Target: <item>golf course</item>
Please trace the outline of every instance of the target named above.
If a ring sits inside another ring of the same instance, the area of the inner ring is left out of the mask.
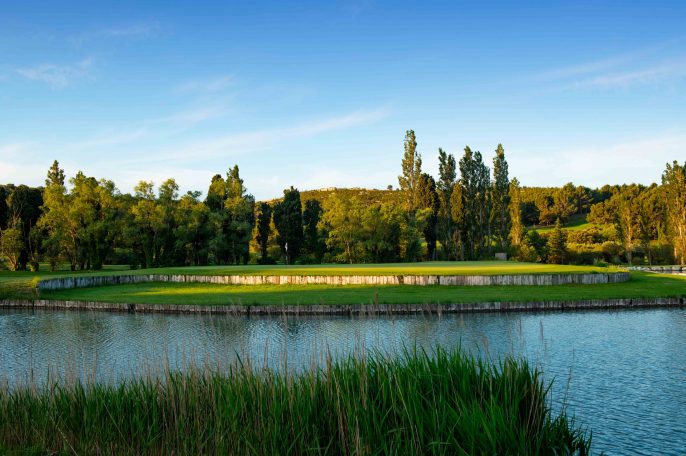
[[[80,301],[89,302],[174,305],[237,305],[260,306],[390,304],[458,304],[494,302],[570,301],[581,300],[677,298],[686,297],[686,276],[659,274],[636,271],[627,272],[617,268],[488,261],[470,262],[434,262],[389,264],[266,266],[257,265],[231,266],[181,267],[132,270],[114,266],[98,272],[78,272],[61,271],[42,273],[20,272],[0,272],[0,298],[7,301],[16,300]],[[533,279],[560,278],[615,276],[628,273],[628,280],[615,283],[568,283],[544,285],[508,285],[468,286],[436,284],[420,285],[406,284],[414,277],[428,277],[442,284],[449,277],[456,281],[461,277],[529,277]],[[358,283],[366,278],[405,278],[405,284],[322,284],[315,281],[326,277],[339,279],[344,283],[346,278],[357,278]],[[77,283],[87,284],[53,289],[40,289],[41,284],[60,279],[81,278]],[[235,285],[236,281],[256,278],[284,280],[282,284],[262,283]],[[93,278],[111,278],[125,283],[96,286],[87,285]],[[297,278],[306,278],[315,283],[303,283]],[[220,283],[230,277],[234,282]],[[141,281],[126,283],[132,279]]]

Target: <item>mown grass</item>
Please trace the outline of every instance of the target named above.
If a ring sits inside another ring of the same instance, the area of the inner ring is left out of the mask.
[[[333,305],[356,304],[397,304],[503,302],[578,300],[593,299],[681,297],[686,296],[686,276],[672,275],[660,275],[634,271],[629,282],[613,284],[538,286],[479,286],[463,287],[441,286],[359,286],[351,285],[339,286],[317,285],[264,285],[244,286],[190,283],[147,283],[49,291],[42,292],[41,297],[46,299],[158,304],[224,305],[229,304],[258,305],[301,305],[324,304]]]
[[[585,214],[576,214],[571,216],[567,223],[563,224],[563,228],[574,231],[579,230],[595,227],[599,227],[600,225],[589,223]],[[554,229],[554,225],[552,226],[539,226],[529,227],[528,229],[533,229],[541,233],[551,231]]]
[[[35,281],[55,277],[87,274],[92,275],[151,274],[227,275],[438,275],[474,275],[574,273],[600,272],[607,271],[607,268],[587,266],[551,265],[532,263],[489,261],[474,261],[472,262],[436,262],[381,264],[365,264],[343,265],[339,264],[286,266],[282,265],[247,265],[182,267],[129,270],[127,266],[106,266],[102,271],[87,271],[71,272],[65,269],[51,273],[44,268],[40,272],[14,271],[0,271],[0,299],[31,299],[35,297]]]
[[[463,353],[438,349],[433,355],[409,350],[394,359],[380,355],[329,361],[324,368],[288,374],[236,365],[225,373],[201,370],[167,374],[164,378],[144,378],[117,385],[59,385],[0,392],[0,452],[32,454],[175,454],[281,455],[294,454],[356,455],[379,454],[399,455],[550,454],[589,454],[590,437],[563,413],[553,414],[541,374],[523,361],[507,359],[497,364],[478,360]]]

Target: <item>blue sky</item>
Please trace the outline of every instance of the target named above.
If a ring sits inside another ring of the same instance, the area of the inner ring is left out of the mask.
[[[211,176],[238,164],[248,189],[258,198],[276,197],[290,184],[303,189],[331,186],[384,187],[397,184],[405,129],[415,129],[425,169],[436,175],[438,146],[460,157],[465,144],[481,151],[489,162],[499,141],[504,144],[512,175],[526,185],[560,185],[569,181],[586,185],[658,181],[666,161],[686,159],[686,2],[592,1],[558,2],[384,2],[371,0],[326,2],[121,2],[3,2],[0,14],[0,182],[41,184],[52,160],[57,158],[71,176],[79,169],[92,176],[112,178],[123,192],[130,192],[137,181],[175,178],[183,190],[206,190]]]

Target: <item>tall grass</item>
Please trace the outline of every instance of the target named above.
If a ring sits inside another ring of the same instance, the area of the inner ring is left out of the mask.
[[[457,350],[437,350],[432,353],[407,350],[395,358],[378,354],[327,361],[324,367],[293,373],[254,369],[246,364],[236,365],[223,372],[202,369],[167,373],[163,378],[150,376],[116,385],[74,383],[66,386],[58,384],[0,392],[0,452],[87,454],[332,454],[468,454],[588,454],[591,439],[564,414],[554,415],[549,406],[548,391],[539,373],[524,361],[509,359],[496,363],[480,360]]]

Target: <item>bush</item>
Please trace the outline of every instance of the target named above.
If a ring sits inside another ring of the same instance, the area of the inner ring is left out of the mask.
[[[591,265],[600,260],[604,259],[602,244],[583,244],[571,243],[567,245],[569,257],[569,262],[573,264],[582,265]]]

